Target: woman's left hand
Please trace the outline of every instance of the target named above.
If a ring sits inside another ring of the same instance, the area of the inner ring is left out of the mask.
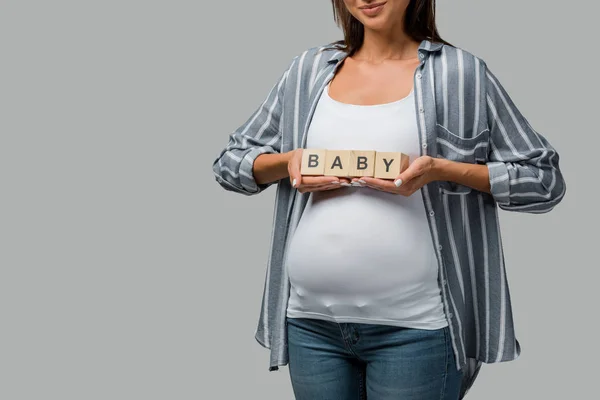
[[[369,177],[353,178],[352,183],[358,182],[363,186],[391,193],[409,196],[427,184],[438,179],[435,170],[435,158],[428,156],[420,156],[413,161],[399,176],[392,180]]]

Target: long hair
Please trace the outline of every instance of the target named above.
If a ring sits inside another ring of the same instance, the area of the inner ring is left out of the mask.
[[[437,42],[451,45],[441,38],[437,30],[435,19],[435,12],[436,4],[435,0],[411,0],[406,10],[404,24],[406,34],[415,40],[420,42],[426,39],[432,42]],[[362,46],[364,35],[364,25],[354,17],[347,9],[343,0],[331,0],[333,9],[334,19],[336,23],[343,31],[344,39],[331,43],[335,46],[351,55]]]

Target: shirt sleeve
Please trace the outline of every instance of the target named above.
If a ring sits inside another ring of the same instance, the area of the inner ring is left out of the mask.
[[[223,148],[218,156],[214,161],[212,167],[216,181],[225,189],[234,192],[249,195],[260,193],[273,183],[257,184],[253,174],[253,165],[255,160],[259,155],[267,153],[280,153],[282,137],[280,130],[283,111],[283,98],[287,77],[297,57],[296,57],[285,72],[280,76],[278,81],[271,89],[265,100],[245,122],[230,134],[228,144]]]
[[[534,130],[526,119],[517,108],[497,78],[484,63],[484,78],[489,136],[489,158],[488,165],[491,193],[500,208],[505,210],[532,213],[546,213],[562,200],[566,191],[566,185],[559,167],[559,154],[546,138]]]

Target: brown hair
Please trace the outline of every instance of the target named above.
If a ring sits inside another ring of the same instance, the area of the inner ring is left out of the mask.
[[[437,42],[450,45],[451,44],[442,39],[438,33],[435,21],[435,8],[436,4],[435,0],[411,0],[406,10],[404,24],[406,33],[413,39],[420,42],[426,39],[432,42]],[[351,55],[362,46],[364,35],[364,25],[354,17],[347,9],[343,0],[332,0],[334,19],[336,23],[343,31],[344,35],[344,39],[331,43]]]

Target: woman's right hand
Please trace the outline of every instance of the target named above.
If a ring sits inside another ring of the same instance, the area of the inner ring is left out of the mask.
[[[344,186],[350,186],[350,182],[349,179],[332,176],[302,176],[300,172],[301,170],[302,156],[303,148],[299,148],[291,151],[291,156],[288,165],[289,178],[292,186],[302,193],[308,192],[323,191],[337,189]]]

